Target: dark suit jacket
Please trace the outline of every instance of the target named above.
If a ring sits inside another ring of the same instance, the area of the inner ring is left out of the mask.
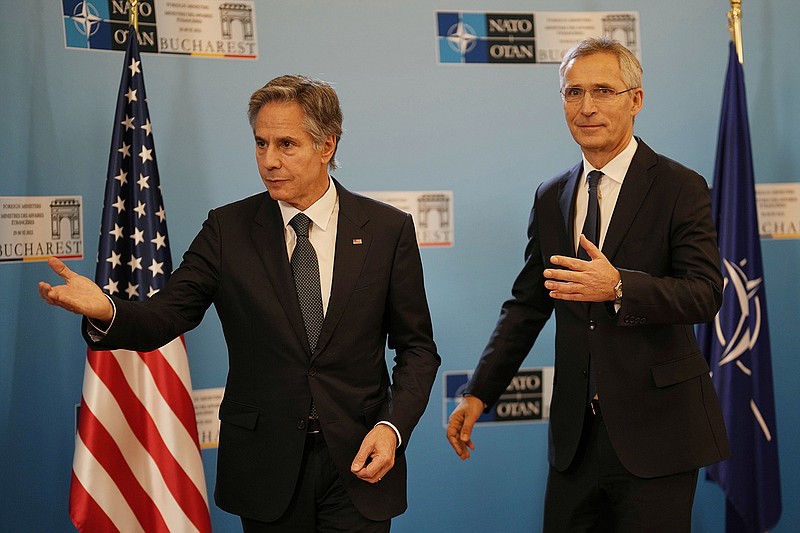
[[[712,320],[721,304],[722,279],[708,186],[700,174],[657,154],[641,140],[623,184],[601,251],[621,273],[623,292],[622,306],[616,314],[612,302],[587,303],[552,300],[544,286],[543,270],[554,266],[548,261],[552,255],[575,256],[573,208],[583,163],[542,184],[537,191],[529,223],[525,265],[512,287],[512,297],[502,307],[500,318],[466,391],[493,405],[516,372],[552,311],[556,313],[555,374],[551,407],[549,460],[561,472],[572,464],[580,440],[587,403],[588,369],[590,352],[603,415],[612,444],[623,465],[636,476],[653,477],[683,472],[725,459],[730,453],[718,399],[709,377],[709,368],[696,343],[693,324]]]
[[[432,328],[424,288],[421,261],[411,216],[387,205],[348,192],[337,182],[340,206],[332,286],[329,304],[315,353],[310,353],[288,258],[279,206],[266,192],[213,210],[165,288],[146,303],[115,300],[118,315],[103,342],[90,344],[96,349],[123,347],[140,351],[154,349],[199,324],[210,304],[216,307],[228,346],[229,368],[224,398],[220,407],[221,428],[215,498],[220,509],[266,522],[279,518],[291,499],[300,467],[306,435],[305,425],[313,396],[322,424],[326,443],[352,500],[362,515],[374,520],[386,520],[406,509],[406,466],[403,451],[426,406],[440,361],[432,336]],[[392,470],[377,485],[361,481],[349,469],[364,436],[380,419],[390,422],[399,430],[403,442]],[[388,346],[397,352],[391,380],[384,355],[388,336]]]

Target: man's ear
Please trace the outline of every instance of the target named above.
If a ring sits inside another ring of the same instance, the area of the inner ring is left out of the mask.
[[[322,163],[327,165],[334,155],[337,144],[336,136],[331,135],[327,138],[326,138],[322,145],[321,151]]]
[[[644,92],[640,87],[631,91],[633,93],[632,98],[633,103],[632,107],[631,112],[632,117],[634,117],[642,110],[643,104]]]

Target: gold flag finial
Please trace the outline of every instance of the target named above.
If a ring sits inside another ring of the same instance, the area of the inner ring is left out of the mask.
[[[736,47],[737,55],[739,63],[743,65],[743,53],[742,38],[741,19],[742,15],[741,6],[741,0],[730,0],[731,8],[730,12],[728,14],[728,28],[731,34],[731,37]]]
[[[134,31],[138,34],[138,0],[128,0],[129,12],[129,24],[133,27]]]

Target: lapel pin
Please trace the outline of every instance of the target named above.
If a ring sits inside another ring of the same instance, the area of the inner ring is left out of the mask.
[[[355,238],[352,240],[352,244],[355,245],[359,245],[363,244],[363,242],[361,238]]]

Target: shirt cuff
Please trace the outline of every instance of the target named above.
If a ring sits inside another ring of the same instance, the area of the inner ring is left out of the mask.
[[[402,439],[399,430],[391,423],[387,421],[380,421],[375,425],[382,425],[380,424],[386,425],[393,429],[396,435],[397,439],[397,446],[395,447],[399,448],[402,444]]]
[[[91,318],[87,317],[87,333],[90,339],[94,342],[100,342],[107,334],[114,322],[116,315],[116,307],[112,298],[108,295],[104,293],[104,296],[108,299],[112,306],[112,318],[107,327],[104,329]]]

